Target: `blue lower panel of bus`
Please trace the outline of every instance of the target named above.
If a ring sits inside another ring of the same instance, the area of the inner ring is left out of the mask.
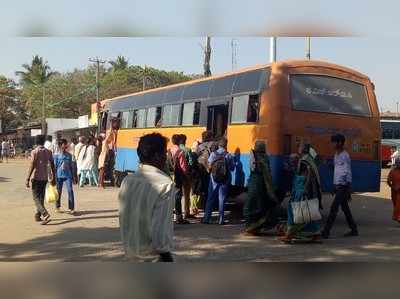
[[[356,192],[377,192],[380,188],[380,179],[381,163],[378,161],[374,161],[352,160],[353,180],[352,189]],[[138,166],[138,157],[135,149],[122,148],[118,148],[116,156],[116,163],[115,168],[119,171],[135,171]],[[235,171],[232,174],[232,183],[235,185],[242,186],[247,185],[247,181],[250,174],[249,163],[250,154],[241,154],[240,157],[235,157],[236,165]],[[272,174],[275,185],[282,189],[288,188],[287,178],[283,169],[284,167],[285,157],[280,155],[270,155],[270,161]],[[321,182],[323,191],[328,191],[332,190],[333,172],[333,168],[328,166],[332,164],[330,160],[329,162],[320,166],[320,170]]]

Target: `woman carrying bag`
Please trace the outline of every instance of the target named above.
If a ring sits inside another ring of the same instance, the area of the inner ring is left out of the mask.
[[[322,208],[321,203],[321,190],[318,169],[312,157],[309,153],[310,145],[303,145],[302,156],[299,161],[297,172],[294,178],[291,196],[288,206],[288,218],[286,235],[279,239],[286,243],[290,243],[294,241],[313,242],[321,242],[321,215],[318,211]]]

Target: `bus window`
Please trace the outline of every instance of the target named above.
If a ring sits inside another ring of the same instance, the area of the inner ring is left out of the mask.
[[[232,110],[231,123],[250,123],[258,121],[259,109],[259,95],[241,95],[243,96],[234,97],[232,104]]]
[[[396,139],[400,139],[400,128],[396,128],[395,130],[394,128],[394,134],[393,138]]]
[[[195,103],[194,112],[193,121],[193,125],[199,125],[200,123],[200,116],[201,106],[201,102],[197,102]]]
[[[180,123],[181,105],[179,104],[177,105],[166,105],[163,110],[162,116],[162,120],[163,126],[178,126]]]
[[[393,139],[393,130],[391,129],[385,128],[383,129],[382,138],[385,139]]]
[[[132,128],[136,128],[137,126],[138,112],[139,111],[135,110],[133,111],[132,112]]]
[[[108,121],[107,125],[107,129],[110,129],[112,126],[113,122],[118,121],[120,125],[121,121],[122,115],[122,112],[113,112],[112,114],[111,112],[111,117]]]
[[[133,116],[134,112],[132,111],[126,111],[122,113],[121,124],[121,128],[132,128],[133,124]]]
[[[247,118],[247,109],[249,101],[249,97],[248,95],[244,95],[242,96],[234,97],[233,100],[232,106],[232,110],[231,123],[242,123],[246,122]]]
[[[370,110],[365,87],[362,84],[344,79],[320,75],[297,74],[290,76],[290,90],[292,99],[293,109],[297,110],[319,112],[321,112],[366,116],[370,116]]]
[[[152,107],[148,109],[147,112],[146,127],[154,127],[155,125],[156,111],[156,107]]]
[[[182,125],[186,126],[197,125],[199,124],[200,113],[200,109],[201,103],[199,102],[195,102],[191,103],[187,103],[183,104],[182,123]]]
[[[136,124],[136,128],[144,128],[146,124],[146,109],[139,109],[141,110],[137,110]]]
[[[248,109],[247,118],[247,122],[256,122],[258,121],[259,113],[259,95],[250,95]]]
[[[105,112],[101,113],[101,121],[100,126],[101,124],[100,130],[101,132],[105,132],[107,128],[108,112]]]
[[[146,127],[155,127],[160,126],[161,114],[161,107],[152,107],[147,110],[147,114]]]
[[[162,107],[160,106],[158,107],[156,107],[156,111],[155,124],[156,127],[161,127],[162,121]]]

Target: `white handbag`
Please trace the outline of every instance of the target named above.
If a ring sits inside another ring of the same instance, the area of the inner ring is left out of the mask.
[[[304,196],[303,200],[296,202],[292,202],[291,205],[293,213],[294,221],[295,224],[306,224],[312,221],[317,221],[322,219],[322,216],[319,209],[319,201],[317,198],[313,199],[308,199]]]

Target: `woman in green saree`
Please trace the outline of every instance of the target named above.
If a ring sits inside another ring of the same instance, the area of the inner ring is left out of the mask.
[[[255,146],[250,155],[250,166],[251,172],[248,184],[248,196],[245,202],[243,212],[245,223],[245,233],[251,235],[258,235],[265,225],[268,219],[271,215],[273,208],[277,205],[277,200],[274,189],[268,156],[266,152],[266,145],[264,141],[256,141]]]

